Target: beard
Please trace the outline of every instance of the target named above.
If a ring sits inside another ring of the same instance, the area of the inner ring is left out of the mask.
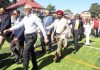
[[[61,16],[57,16],[57,19],[61,19],[63,17]]]

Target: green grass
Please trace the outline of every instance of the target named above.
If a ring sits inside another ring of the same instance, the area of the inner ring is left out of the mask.
[[[100,48],[100,38],[97,38],[91,37],[91,46],[87,47],[85,47],[84,42],[85,44],[85,39],[83,39],[83,40],[79,42],[80,49],[79,50],[76,54],[73,54],[73,45],[70,45],[69,43],[69,47],[67,49],[63,50],[63,59],[58,63],[54,63],[53,60],[54,55],[55,51],[54,51],[49,54],[39,54],[37,53],[40,49],[41,51],[40,47],[36,47],[36,53],[38,65],[40,70],[100,70],[100,49],[89,48],[91,47]],[[14,58],[12,57],[10,57],[10,53],[9,46],[7,42],[5,42],[1,50],[0,49],[0,53],[4,53],[2,54],[0,54],[0,60],[4,60],[2,61],[0,61],[0,70],[23,70],[22,66],[23,68],[23,65],[21,64],[15,64],[14,62]],[[32,66],[31,62],[30,60],[29,66],[29,70],[31,70]],[[36,45],[39,45],[40,44],[39,41],[39,39]]]

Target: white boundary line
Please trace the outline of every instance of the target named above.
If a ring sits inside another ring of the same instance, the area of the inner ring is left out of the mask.
[[[100,50],[100,48],[98,48],[91,46],[83,46],[86,47],[93,49]]]

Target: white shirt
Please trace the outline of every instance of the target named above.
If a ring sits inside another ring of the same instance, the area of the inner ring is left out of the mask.
[[[90,23],[86,23],[88,24],[84,23],[83,28],[84,26],[84,34],[90,34],[91,32],[92,27],[91,27]]]
[[[57,19],[53,22],[55,23],[53,23],[49,26],[46,28],[49,29],[53,27],[54,27],[54,28],[56,32],[56,33],[61,34],[60,36],[61,38],[65,38],[69,32],[70,33],[71,33],[70,28],[68,24],[66,19],[64,18],[60,19]]]
[[[53,26],[56,31],[56,33],[62,33],[64,29],[68,24],[67,25],[67,20],[64,18],[60,19],[57,19],[53,22],[55,23],[52,23],[49,27],[48,25],[47,29],[53,28]]]
[[[41,19],[35,14],[30,13],[32,14],[29,15],[24,17],[22,21],[21,20],[20,24],[18,24],[10,28],[10,30],[15,30],[23,26],[25,27],[25,34],[27,34],[36,33],[37,31],[37,25],[39,27],[43,34],[46,39],[47,37],[44,27],[43,29],[43,26],[41,22]]]

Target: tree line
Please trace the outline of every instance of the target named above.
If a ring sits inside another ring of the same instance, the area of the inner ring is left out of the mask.
[[[91,5],[89,10],[88,10],[91,14],[92,17],[94,17],[98,15],[99,13],[100,15],[100,4],[98,3],[95,3],[91,4]],[[17,1],[15,0],[0,0],[0,7],[5,6],[6,7],[12,3],[15,3]],[[56,7],[54,5],[50,4],[46,7],[46,9],[51,11],[52,12],[56,12]],[[63,11],[67,14],[72,13],[73,13],[70,9],[67,9]]]

